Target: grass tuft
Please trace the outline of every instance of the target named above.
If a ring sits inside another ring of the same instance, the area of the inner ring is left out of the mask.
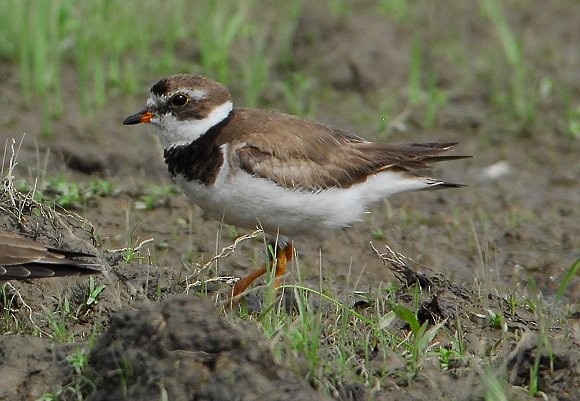
[[[522,52],[522,46],[513,31],[506,16],[502,3],[497,0],[481,0],[481,9],[483,13],[490,21],[495,29],[509,69],[507,80],[507,91],[500,87],[494,91],[494,99],[499,106],[509,107],[515,117],[522,125],[527,126],[533,122],[537,115],[537,104],[539,97],[539,87],[536,83],[531,70],[526,65]],[[503,78],[498,77],[500,86],[504,85]]]
[[[82,111],[91,115],[106,104],[107,99],[116,92],[133,93],[148,83],[151,76],[160,76],[183,72],[202,72],[242,93],[247,106],[257,106],[267,89],[274,68],[293,69],[292,43],[304,2],[279,2],[277,14],[261,15],[262,5],[254,0],[239,2],[222,2],[214,0],[200,2],[174,1],[165,13],[159,13],[159,3],[148,0],[138,3],[126,3],[119,0],[78,2],[73,0],[45,1],[29,1],[7,0],[0,3],[0,56],[16,63],[19,71],[23,103],[27,107],[40,109],[43,131],[47,135],[52,135],[52,121],[62,115],[64,108],[63,87],[74,85]],[[72,82],[63,80],[64,72],[74,77]]]

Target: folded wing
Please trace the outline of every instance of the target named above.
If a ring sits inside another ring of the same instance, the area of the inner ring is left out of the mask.
[[[458,143],[452,142],[398,145],[373,143],[359,137],[308,120],[298,119],[292,116],[278,114],[275,119],[263,118],[264,124],[243,136],[234,139],[230,156],[238,158],[242,169],[251,174],[262,178],[271,180],[284,187],[312,191],[322,190],[334,187],[346,188],[363,181],[370,175],[389,169],[414,175],[412,171],[429,168],[431,163],[442,161],[461,159],[469,156],[445,155],[441,154]],[[267,132],[275,130],[276,134],[269,136]],[[256,111],[243,109],[242,112],[251,113]],[[287,124],[279,124],[285,120],[292,120]],[[449,186],[458,185],[449,183]]]
[[[0,230],[0,281],[19,279],[26,279],[102,273],[102,266],[97,263],[81,260],[77,258],[94,259],[94,255],[82,252],[67,251],[50,247],[17,234],[6,231]]]

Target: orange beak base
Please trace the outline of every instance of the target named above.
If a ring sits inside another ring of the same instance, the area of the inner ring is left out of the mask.
[[[143,123],[149,123],[153,116],[151,112],[146,109],[143,110],[128,117],[123,120],[123,124],[126,125],[133,125]]]

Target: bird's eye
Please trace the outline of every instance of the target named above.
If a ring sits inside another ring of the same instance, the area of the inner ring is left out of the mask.
[[[189,102],[189,98],[185,95],[181,94],[176,94],[171,98],[170,102],[173,106],[180,107],[184,106],[185,105]]]

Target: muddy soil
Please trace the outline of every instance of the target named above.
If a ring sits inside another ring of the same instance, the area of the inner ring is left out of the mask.
[[[105,109],[86,115],[72,102],[50,137],[40,135],[41,123],[34,107],[21,108],[17,68],[0,60],[2,73],[0,104],[0,144],[8,143],[14,137],[18,151],[15,177],[30,183],[57,175],[82,185],[97,177],[113,183],[112,195],[91,199],[76,209],[56,215],[39,213],[36,205],[28,204],[18,216],[3,213],[0,225],[51,245],[97,253],[107,273],[90,281],[76,277],[9,283],[1,307],[4,315],[25,327],[6,327],[0,338],[1,399],[28,400],[74,382],[61,394],[63,399],[92,394],[90,399],[140,399],[149,394],[169,395],[169,399],[248,400],[327,399],[305,380],[300,369],[273,359],[267,339],[251,323],[219,317],[213,302],[200,298],[193,282],[203,278],[243,276],[267,259],[262,238],[241,242],[234,253],[200,272],[198,268],[245,231],[209,219],[179,193],[163,193],[153,210],[136,207],[151,190],[170,184],[159,146],[146,127],[126,128],[119,122],[143,106],[148,88],[137,99],[121,95],[111,98]],[[521,311],[512,316],[504,300],[513,291],[540,291],[543,302],[551,303],[566,270],[580,257],[580,141],[567,134],[560,102],[539,103],[539,119],[525,128],[509,120],[492,105],[489,77],[480,70],[494,38],[490,25],[460,6],[450,10],[435,8],[425,24],[433,24],[422,39],[428,43],[452,34],[451,21],[462,17],[462,43],[475,56],[466,62],[468,73],[462,72],[451,58],[431,53],[440,86],[450,93],[434,128],[422,129],[420,110],[407,114],[404,105],[397,109],[406,118],[386,138],[393,142],[461,141],[457,152],[473,155],[473,159],[441,164],[432,174],[469,185],[459,190],[402,195],[377,206],[366,220],[319,243],[296,238],[298,257],[285,281],[330,288],[346,300],[355,293],[398,281],[392,271],[368,244],[371,240],[381,252],[385,244],[418,262],[412,269],[432,277],[445,277],[422,298],[426,315],[434,314],[433,321],[463,315],[474,356],[483,353],[487,345],[497,347],[495,369],[503,369],[511,387],[505,391],[514,399],[527,399],[528,368],[536,361],[537,321]],[[368,12],[353,12],[349,18],[336,18],[313,6],[302,18],[294,48],[302,72],[312,77],[321,94],[316,113],[316,119],[372,139],[385,140],[385,134],[376,130],[379,99],[390,93],[401,94],[407,86],[413,29]],[[552,4],[536,12],[511,10],[509,17],[526,39],[525,53],[535,68],[571,90],[571,104],[580,104],[579,8]],[[351,382],[335,384],[334,399],[369,400],[483,399],[483,367],[459,366],[446,372],[427,364],[414,382],[403,385],[394,378],[379,389]],[[572,306],[567,327],[554,327],[555,357],[551,362],[541,355],[541,390],[551,399],[580,400],[578,362],[579,320]],[[77,314],[67,338],[58,338],[46,311],[62,310],[65,297],[75,312],[82,308],[91,285],[107,285],[98,303]],[[505,336],[477,318],[486,307],[504,310],[511,326]],[[91,348],[89,365],[90,383],[77,375],[67,359],[77,348]],[[559,305],[574,304],[580,295],[580,279],[574,277]],[[214,281],[205,287],[214,301],[230,289],[228,282]],[[70,68],[63,73],[68,97],[74,100],[76,73]],[[127,264],[127,249],[143,243],[137,255]],[[2,203],[8,209],[13,206],[4,193]],[[389,355],[391,364],[397,365],[397,356]],[[481,301],[477,292],[491,295]],[[271,107],[284,111],[282,102]],[[387,362],[373,367],[380,372]],[[8,157],[2,163],[5,175]]]

